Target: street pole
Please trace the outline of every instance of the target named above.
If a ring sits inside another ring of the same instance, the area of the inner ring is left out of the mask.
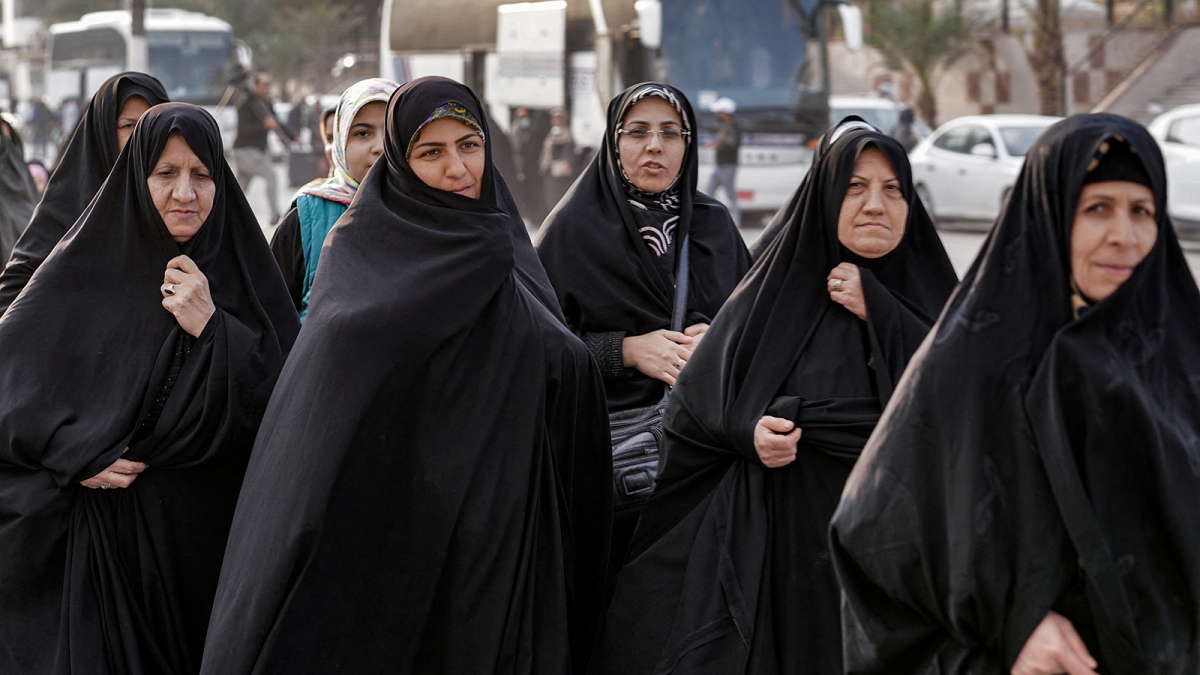
[[[145,22],[146,0],[129,0],[129,7],[131,15],[131,34],[127,49],[127,71],[148,72],[148,52],[145,29]]]
[[[15,0],[2,0],[2,16],[0,18],[3,22],[3,47],[6,49],[13,49],[16,43],[15,20]]]
[[[612,97],[612,60],[611,39],[601,0],[589,0],[589,4],[595,29],[596,79],[597,92],[601,101],[605,106]]]

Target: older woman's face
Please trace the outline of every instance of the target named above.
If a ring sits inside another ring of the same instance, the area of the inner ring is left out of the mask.
[[[1153,192],[1147,186],[1127,181],[1104,181],[1085,185],[1080,195],[1071,234],[1071,272],[1080,292],[1091,301],[1098,302],[1108,297],[1132,275],[1137,266],[1146,257],[1156,241],[1158,232]]]
[[[147,184],[154,204],[172,237],[178,243],[188,242],[201,228],[211,212],[216,190],[211,170],[195,155],[181,134],[172,133],[148,179]]]
[[[838,220],[838,239],[846,248],[857,255],[867,258],[877,258],[889,253],[898,246],[905,233],[909,207],[902,191],[899,178],[882,152],[870,146],[859,155],[842,204]]]
[[[682,118],[667,101],[657,96],[648,96],[630,108],[622,121],[618,145],[621,166],[630,183],[639,189],[649,193],[659,193],[669,188],[680,172],[687,147],[687,136],[683,134]]]
[[[118,151],[122,150],[141,116],[151,107],[147,100],[139,96],[130,96],[123,105],[117,117],[117,129]]]
[[[428,186],[476,199],[480,198],[486,162],[485,144],[478,132],[459,121],[451,118],[442,118],[431,122],[421,129],[420,134],[410,151],[409,164],[416,175]]]

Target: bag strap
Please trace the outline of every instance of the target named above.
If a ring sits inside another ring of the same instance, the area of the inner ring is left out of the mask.
[[[689,241],[689,236],[685,236],[680,245],[681,249],[675,279],[675,292],[671,325],[671,330],[677,332],[682,331],[687,299],[689,267],[688,259]]]

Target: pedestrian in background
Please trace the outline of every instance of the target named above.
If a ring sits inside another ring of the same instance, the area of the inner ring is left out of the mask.
[[[5,514],[0,540],[0,673],[118,673],[130,675],[197,672],[226,537],[245,466],[262,412],[299,324],[250,208],[224,161],[219,127],[209,114],[197,106],[175,103],[156,106],[143,117],[92,204],[0,320],[0,513]]]
[[[287,132],[275,115],[271,98],[272,77],[264,72],[256,72],[249,79],[242,100],[237,109],[237,132],[230,154],[233,160],[238,181],[244,191],[249,191],[253,179],[258,176],[265,181],[269,207],[268,222],[274,223],[279,220],[278,178],[268,151],[268,133],[273,132],[283,134]]]
[[[578,159],[578,152],[571,132],[568,112],[560,107],[550,110],[550,129],[543,141],[539,161],[539,174],[541,178],[545,206],[554,205],[560,200],[576,177],[576,163]]]
[[[302,188],[276,229],[271,242],[271,248],[302,322],[306,315],[320,253],[328,233],[350,204],[362,180],[384,151],[386,102],[399,85],[389,80],[375,78],[354,83],[343,94],[331,123],[333,168],[331,176],[322,182]]]
[[[718,189],[724,189],[728,201],[726,204],[735,223],[740,225],[740,209],[738,203],[736,180],[741,141],[741,132],[734,117],[737,107],[731,98],[723,97],[715,101],[711,107],[720,125],[715,140],[715,167],[707,186],[706,193],[716,198]]]
[[[682,92],[667,85],[645,82],[629,88],[610,102],[602,148],[585,169],[576,186],[543,224],[537,246],[570,328],[585,341],[603,374],[609,412],[616,414],[658,404],[686,364],[708,325],[749,266],[748,250],[724,206],[696,190],[698,166],[694,113]],[[623,561],[645,494],[630,495],[634,502],[622,507],[614,518],[610,563],[615,570]],[[690,261],[686,296],[678,330],[671,329],[683,242],[687,242]]]
[[[405,84],[388,102],[385,155],[367,175],[350,207],[329,236],[304,329],[273,397],[248,471],[214,609],[202,672],[223,675],[255,673],[519,673],[557,675],[585,671],[600,605],[610,505],[610,466],[601,382],[586,349],[561,323],[561,314],[509,191],[491,163],[484,107],[467,87],[444,78],[423,78]]]
[[[626,566],[620,572],[597,659],[602,673],[650,672],[669,658],[676,672],[841,674],[840,598],[828,550],[827,529],[845,481],[902,374],[956,284],[956,276],[931,221],[916,196],[906,155],[896,142],[863,122],[849,121],[827,133],[824,151],[782,219],[787,223],[714,320],[682,374],[667,406],[664,460],[655,492],[644,509]]]
[[[57,117],[44,98],[38,98],[33,100],[27,115],[26,124],[29,131],[31,152],[40,158],[46,158],[52,145],[53,138],[57,125]]]
[[[1155,140],[1139,124],[1112,114],[1075,115],[1047,129],[1030,150],[1007,206],[971,269],[908,371],[848,483],[831,529],[833,557],[843,590],[847,673],[1008,673],[1135,674],[1200,672],[1200,590],[1200,443],[1200,295],[1167,215],[1167,189],[1162,156]]]
[[[543,191],[539,174],[539,161],[541,148],[532,114],[527,107],[518,107],[513,111],[509,134],[513,157],[514,173],[511,188],[522,214],[538,223],[544,218],[546,210],[543,204]]]
[[[47,183],[42,196],[0,276],[0,314],[8,307],[28,282],[31,276],[82,214],[108,176],[138,120],[146,110],[168,100],[165,90],[157,79],[144,73],[126,72],[111,77],[103,83],[91,99]]]
[[[898,120],[888,132],[891,137],[899,142],[906,152],[911,152],[920,139],[915,127],[913,109],[910,107],[906,107],[900,110]]]

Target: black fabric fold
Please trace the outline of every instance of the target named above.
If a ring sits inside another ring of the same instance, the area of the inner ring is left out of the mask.
[[[617,133],[629,101],[649,85],[673,92],[685,112],[684,128],[697,129],[694,113],[684,94],[666,85],[644,83],[631,86],[611,101],[608,108],[606,133],[598,153],[542,225],[537,242],[537,251],[556,292],[568,325],[578,334],[624,331],[627,335],[639,335],[670,327],[675,284],[674,273],[679,247],[673,244],[671,253],[657,258],[642,239],[639,218],[658,221],[631,205],[616,151]],[[673,243],[689,238],[690,271],[685,325],[710,322],[749,267],[749,253],[724,205],[697,190],[697,141],[692,133],[677,182],[679,219],[672,236]],[[606,390],[611,409],[620,410],[649,405],[663,396],[663,383],[637,372],[625,377],[606,379]]]
[[[1009,201],[979,255],[904,378],[851,477],[832,527],[832,549],[845,595],[847,673],[1007,673],[1033,630],[1051,608],[1064,611],[1080,628],[1104,673],[1179,673],[1200,671],[1197,590],[1200,586],[1200,468],[1196,409],[1200,409],[1200,297],[1166,213],[1166,186],[1161,153],[1144,127],[1122,117],[1099,114],[1075,116],[1050,127],[1033,147]],[[1149,176],[1158,220],[1158,240],[1130,278],[1106,299],[1073,320],[1070,251],[1076,208],[1089,163],[1102,145],[1116,138],[1132,146]]]
[[[7,120],[0,120],[3,131],[0,135],[0,259],[6,260],[28,223],[38,198],[37,189],[25,159],[23,144],[20,136]],[[1,314],[4,307],[0,307]]]
[[[954,286],[955,275],[930,220],[913,191],[908,161],[898,143],[871,128],[845,130],[821,155],[782,216],[774,238],[724,306],[678,381],[665,416],[667,443],[655,494],[645,508],[607,618],[597,663],[599,672],[708,672],[709,663],[720,663],[719,672],[824,673],[840,671],[836,586],[828,562],[825,529],[840,494],[841,485],[908,361]],[[910,206],[905,235],[894,251],[874,260],[854,258],[838,244],[837,219],[858,155],[870,146],[882,151],[894,169]],[[753,428],[760,418],[773,411],[793,420],[802,430],[796,463],[777,469],[763,468],[753,444]],[[862,321],[829,298],[825,278],[838,263],[851,260],[859,265],[869,320]]]
[[[422,78],[400,88],[388,103],[386,155],[373,167],[326,242],[315,279],[309,313],[264,420],[241,496],[211,622],[202,673],[364,673],[566,673],[583,665],[598,617],[611,505],[611,462],[601,381],[584,345],[567,330],[507,188],[488,158],[480,200],[428,187],[404,160],[408,141],[433,110],[451,101],[459,103],[490,133],[482,105],[466,87],[442,78]]]
[[[276,376],[300,325],[252,212],[223,159],[219,129],[209,114],[190,104],[168,104],[151,109],[139,123],[107,182],[0,321],[0,521],[0,672],[185,673],[196,671],[224,544],[248,452]],[[178,132],[210,170],[217,187],[211,211],[201,230],[181,248],[207,277],[216,311],[189,351],[152,427],[130,442],[155,402],[175,358],[182,329],[162,306],[160,288],[168,261],[182,253],[154,207],[146,182],[170,136]],[[77,485],[123,457],[150,465],[128,489],[96,490]]]
[[[118,157],[117,118],[126,101],[135,96],[143,98],[152,106],[169,100],[164,88],[158,80],[147,74],[136,72],[126,72],[111,77],[102,84],[81,116],[62,153],[27,226],[16,244],[0,277],[0,314],[5,310],[28,283],[32,275],[85,210],[108,176]]]

